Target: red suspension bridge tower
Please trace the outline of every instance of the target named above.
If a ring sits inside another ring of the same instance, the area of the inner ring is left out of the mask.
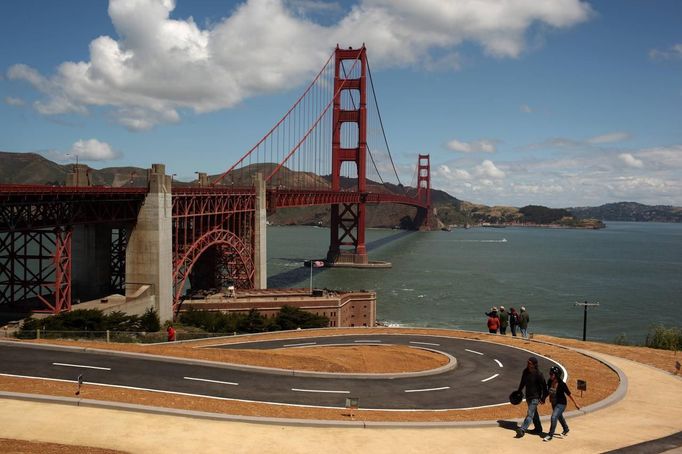
[[[335,54],[334,94],[332,124],[332,191],[341,191],[341,167],[344,162],[354,163],[357,171],[357,183],[356,192],[366,195],[367,113],[367,68],[366,49],[364,45],[359,49],[341,49],[337,46]],[[367,264],[368,260],[365,242],[366,209],[365,201],[355,204],[331,204],[331,219],[330,224],[331,238],[326,261],[336,263],[346,263]],[[347,123],[355,124],[356,141],[342,148],[341,137],[342,126]],[[351,78],[341,75],[344,61],[351,61],[359,63],[359,76]],[[341,106],[341,99],[352,99],[351,91],[356,91],[359,96],[359,105]]]

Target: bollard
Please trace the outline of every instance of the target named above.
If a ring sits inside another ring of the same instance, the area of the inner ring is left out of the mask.
[[[36,332],[36,339],[39,340],[40,340],[40,329],[37,329]]]
[[[109,343],[110,343],[110,330],[106,330],[106,342]]]

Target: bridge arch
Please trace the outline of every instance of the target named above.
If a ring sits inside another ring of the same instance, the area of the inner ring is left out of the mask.
[[[252,248],[235,233],[221,227],[217,227],[205,233],[190,245],[182,254],[175,258],[174,263],[173,280],[174,286],[173,313],[177,315],[180,309],[182,292],[186,282],[195,266],[202,255],[211,248],[218,247],[219,258],[223,264],[231,266],[230,276],[235,282],[235,288],[254,288],[255,268],[252,256]]]

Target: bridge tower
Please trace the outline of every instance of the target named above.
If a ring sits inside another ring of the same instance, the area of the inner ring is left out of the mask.
[[[366,193],[367,114],[366,106],[367,84],[366,76],[367,70],[366,49],[364,45],[358,49],[342,49],[337,46],[335,56],[334,98],[332,120],[332,191],[341,191],[341,167],[344,162],[355,163],[357,171],[357,192]],[[362,202],[357,204],[331,204],[331,239],[326,261],[333,263],[344,263],[367,264],[368,260],[365,241],[366,205]],[[357,125],[350,130],[357,131],[357,141],[342,148],[341,138],[342,126],[347,123]],[[357,91],[359,99],[358,105],[342,106],[341,100],[351,99],[352,91]],[[353,70],[350,76],[342,75],[344,61],[351,61],[354,66],[360,68]]]
[[[435,227],[435,220],[431,208],[431,192],[430,169],[430,155],[424,155],[420,154],[418,157],[417,178],[417,198],[425,203],[425,208],[419,208],[415,220],[415,225],[419,227],[420,230],[430,230]]]

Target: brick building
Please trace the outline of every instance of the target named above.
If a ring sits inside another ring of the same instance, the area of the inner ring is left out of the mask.
[[[226,294],[217,294],[208,296],[202,299],[186,299],[181,306],[181,311],[187,310],[191,308],[199,310],[218,311],[225,313],[247,313],[252,309],[256,309],[263,317],[272,318],[277,316],[282,306],[286,305],[329,318],[329,327],[335,327],[376,326],[376,293],[372,291],[353,291],[349,292],[326,290],[313,290],[312,295],[309,289],[268,289],[266,290],[238,290],[234,295]]]

